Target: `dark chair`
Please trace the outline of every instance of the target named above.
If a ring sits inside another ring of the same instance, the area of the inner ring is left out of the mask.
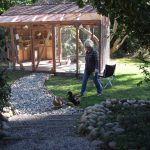
[[[110,82],[114,79],[115,75],[114,75],[116,67],[116,63],[115,65],[107,65],[106,63],[105,68],[103,74],[104,75],[99,75],[100,78],[106,78],[107,80],[107,81],[103,86],[101,85],[104,89],[105,88],[109,85],[112,86],[112,82]]]

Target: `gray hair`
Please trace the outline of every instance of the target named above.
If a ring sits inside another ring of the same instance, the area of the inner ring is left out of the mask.
[[[84,46],[86,47],[90,47],[93,48],[94,44],[92,40],[88,39],[84,42]]]

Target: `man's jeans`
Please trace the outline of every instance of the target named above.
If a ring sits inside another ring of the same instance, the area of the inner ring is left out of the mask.
[[[86,71],[85,71],[83,76],[82,83],[81,93],[79,94],[84,95],[86,88],[87,82],[90,76],[89,73],[88,75]],[[96,87],[98,95],[99,94],[101,94],[102,90],[100,83],[100,79],[98,77],[98,73],[95,73],[95,76],[93,76],[93,81]]]

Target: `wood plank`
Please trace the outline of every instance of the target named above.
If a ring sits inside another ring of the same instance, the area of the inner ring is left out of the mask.
[[[78,44],[79,38],[79,25],[76,25],[76,76],[78,76],[79,72],[79,68],[80,70],[79,65],[79,42]]]
[[[101,39],[102,35],[101,28],[101,23],[99,26],[99,50],[98,48],[99,54],[99,63],[98,61],[99,65],[99,71],[101,74],[102,70],[101,71],[102,68],[102,56],[101,58],[102,54],[102,42],[101,44],[102,40]]]
[[[10,50],[8,46],[8,37],[9,36],[5,35],[5,40],[7,51],[7,58],[11,59],[10,58]]]
[[[78,23],[78,24],[87,25],[98,25],[100,22],[100,20],[78,20],[74,21],[60,21],[62,22],[58,21],[47,21],[43,22],[43,21],[36,22],[32,22],[33,25],[42,24],[47,24],[56,25],[54,26],[59,25],[74,25]],[[23,22],[25,23],[21,22],[12,22],[8,23],[0,23],[0,26],[6,27],[10,27],[14,26],[23,25],[31,24],[31,22]]]
[[[62,27],[58,26],[58,59],[60,64],[60,60],[62,59],[62,44],[61,41],[62,43],[61,32],[61,28]]]
[[[52,26],[52,46],[53,60],[53,67],[52,72],[55,73],[56,73],[56,56],[55,51],[56,53],[55,47],[55,43],[56,45],[55,40],[55,26]]]
[[[35,71],[35,61],[34,48],[34,32],[32,30],[33,27],[31,23],[30,27],[30,31],[31,41],[31,52],[32,66],[32,71]]]
[[[36,69],[37,69],[43,54],[44,50],[45,50],[48,43],[49,38],[51,35],[51,31],[49,31],[47,35],[47,38],[45,40],[44,46],[43,46],[41,51],[38,53],[40,53],[38,59],[37,66],[36,64]]]
[[[11,58],[13,65],[13,70],[17,69],[16,68],[15,65],[15,43],[14,32],[14,28],[12,26],[10,29],[11,38],[11,42],[12,54],[12,60]]]

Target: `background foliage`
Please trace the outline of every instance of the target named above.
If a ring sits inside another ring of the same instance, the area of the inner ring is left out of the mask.
[[[7,84],[7,79],[6,81],[7,77],[5,74],[5,70],[0,69],[0,111],[2,111],[2,108],[9,103],[8,102],[8,101],[10,93],[11,92],[10,85]]]
[[[133,36],[133,35],[137,38],[138,38],[142,45],[146,45],[149,46],[150,38],[150,27],[149,29],[150,23],[150,1],[148,0],[132,0],[128,1],[124,0],[73,0],[76,1],[81,7],[85,4],[90,4],[95,8],[96,8],[99,13],[110,17],[111,21],[111,22],[115,19],[113,18],[117,19],[117,20],[119,24],[124,26],[125,30],[128,34]]]

